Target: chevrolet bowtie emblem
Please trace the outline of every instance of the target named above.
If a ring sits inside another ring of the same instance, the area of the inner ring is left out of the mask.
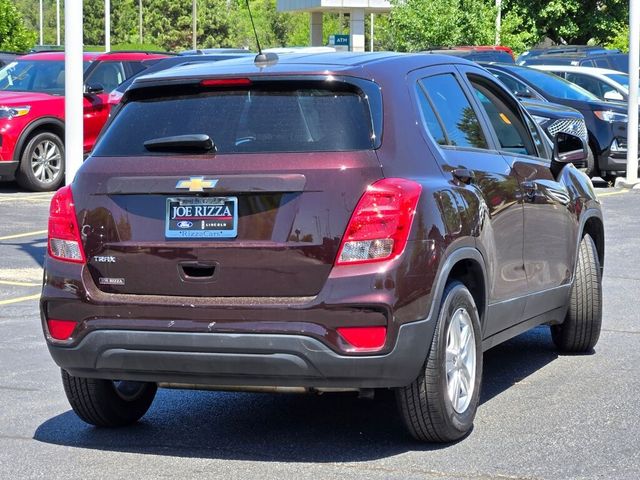
[[[215,187],[218,181],[217,179],[209,180],[205,180],[204,177],[190,177],[190,180],[179,180],[176,185],[175,189],[187,189],[191,192],[201,192],[205,189],[209,189]]]

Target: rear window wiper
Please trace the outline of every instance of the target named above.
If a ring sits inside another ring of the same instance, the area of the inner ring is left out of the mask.
[[[150,151],[175,152],[199,152],[203,153],[213,151],[215,152],[216,148],[212,139],[207,134],[189,134],[183,135],[164,137],[147,140],[143,144],[146,149]]]

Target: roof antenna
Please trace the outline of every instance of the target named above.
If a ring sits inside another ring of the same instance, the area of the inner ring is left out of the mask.
[[[245,0],[249,15],[252,27],[255,37],[257,45],[258,51],[258,55],[255,57],[254,62],[258,67],[265,67],[277,63],[279,58],[275,53],[271,52],[263,53],[260,44],[259,39],[254,22],[250,8],[249,0]]]

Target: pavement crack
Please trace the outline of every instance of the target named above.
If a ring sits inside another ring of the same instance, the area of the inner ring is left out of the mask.
[[[640,331],[621,330],[615,329],[608,329],[602,328],[601,331],[603,332],[612,333],[629,334],[636,335],[640,334]]]

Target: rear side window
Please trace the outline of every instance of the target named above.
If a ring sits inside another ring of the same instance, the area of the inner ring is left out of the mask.
[[[340,91],[317,88],[285,88],[272,86],[237,90],[202,91],[190,94],[133,100],[123,106],[96,147],[95,156],[121,156],[153,154],[145,149],[144,142],[149,140],[180,135],[205,134],[211,137],[219,154],[278,152],[340,151],[374,149],[371,113],[365,95],[355,89],[346,87]]]
[[[418,99],[423,122],[429,132],[437,143],[441,145],[447,145],[448,143],[442,127],[422,86],[418,84],[417,91]]]
[[[451,74],[441,74],[422,79],[419,83],[423,88],[425,94],[441,122],[441,127],[446,135],[447,145],[462,147],[469,147],[487,149],[487,143],[478,118],[456,78]],[[438,132],[430,130],[434,139],[438,140]]]

